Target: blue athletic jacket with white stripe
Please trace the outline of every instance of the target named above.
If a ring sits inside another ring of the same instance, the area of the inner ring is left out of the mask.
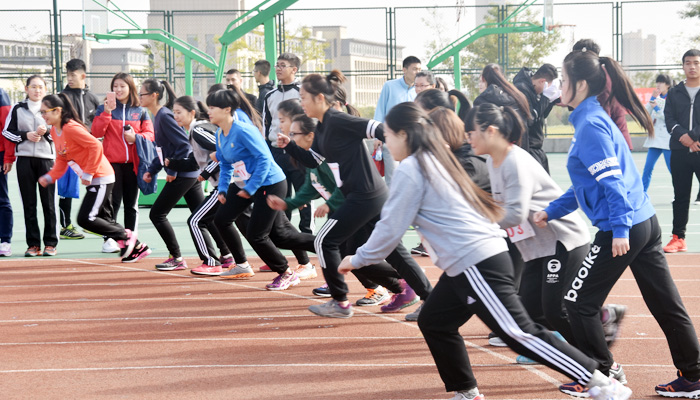
[[[639,173],[634,163],[631,153],[622,133],[602,107],[594,95],[586,99],[570,114],[569,121],[574,125],[575,133],[568,155],[567,167],[572,183],[568,191],[545,209],[549,219],[557,219],[570,213],[580,207],[594,225],[603,231],[613,231],[613,238],[628,238],[631,227],[652,217],[655,211],[647,195],[644,191]]]

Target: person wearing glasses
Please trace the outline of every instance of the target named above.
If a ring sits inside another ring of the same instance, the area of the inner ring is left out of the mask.
[[[300,98],[300,85],[296,77],[300,64],[300,60],[294,53],[283,53],[278,57],[275,69],[278,80],[278,87],[265,95],[262,114],[263,124],[263,132],[275,162],[279,165],[286,177],[287,187],[286,195],[281,197],[292,197],[292,187],[295,193],[301,188],[305,180],[305,171],[301,168],[293,165],[287,152],[277,146],[277,138],[280,131],[280,120],[278,110],[278,105],[285,100]],[[312,225],[312,205],[307,203],[305,207],[299,210],[300,220],[298,227],[301,232],[313,234]],[[286,215],[291,221],[291,210]]]
[[[131,75],[122,72],[115,75],[112,80],[110,86],[115,95],[114,101],[108,97],[102,105],[98,106],[91,128],[92,135],[103,140],[104,153],[115,171],[115,182],[112,194],[115,220],[122,202],[124,206],[124,226],[132,231],[136,230],[138,222],[138,201],[139,191],[137,180],[138,157],[135,143],[137,134],[150,141],[154,141],[154,128],[150,117],[146,109],[140,107],[140,101],[134,81]],[[113,241],[107,240],[103,246],[103,252],[116,252],[120,250]],[[134,262],[137,260],[130,257],[125,257],[122,262]],[[138,251],[131,254],[137,255]]]
[[[25,100],[18,103],[12,108],[3,132],[4,137],[15,144],[15,154],[17,158],[17,174],[20,192],[24,209],[24,214],[27,248],[24,256],[31,257],[40,255],[49,256],[55,256],[58,239],[57,209],[56,211],[57,196],[55,184],[39,187],[39,195],[42,205],[44,220],[44,231],[43,235],[44,249],[43,254],[40,247],[42,238],[38,222],[37,207],[37,184],[39,177],[45,174],[52,168],[56,156],[53,141],[48,133],[48,129],[40,114],[41,100],[46,94],[46,84],[44,79],[37,75],[32,75],[27,79],[25,89],[27,96]]]
[[[421,71],[416,74],[415,83],[415,89],[416,95],[426,90],[431,89],[436,89],[436,80],[432,72],[428,71]]]

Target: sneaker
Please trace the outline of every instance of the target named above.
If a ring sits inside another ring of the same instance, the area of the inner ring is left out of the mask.
[[[391,298],[388,291],[383,286],[379,286],[375,289],[366,289],[367,291],[366,295],[362,298],[357,300],[355,304],[357,306],[373,306],[380,305],[389,301]]]
[[[627,383],[626,375],[622,367],[619,363],[615,362],[611,367],[609,373],[609,377],[614,379],[616,380],[623,385],[626,385]]]
[[[476,388],[472,390],[475,390],[477,394],[473,396],[470,389],[470,391],[461,391],[455,392],[455,396],[450,400],[485,400],[485,398],[483,394],[478,393],[478,388],[477,390]]]
[[[251,266],[247,262],[246,264],[238,265],[225,272],[222,272],[219,276],[223,278],[232,279],[247,279],[255,275]]]
[[[354,313],[351,305],[349,305],[344,309],[336,300],[332,299],[326,303],[315,305],[309,306],[308,309],[311,312],[322,317],[335,318],[348,318],[352,317]]]
[[[295,272],[300,280],[304,280],[313,279],[318,276],[316,268],[313,264],[309,262],[309,263],[305,264],[301,264],[296,268]]]
[[[66,227],[61,229],[60,234],[60,238],[63,239],[71,240],[84,239],[84,235],[77,230],[72,224],[71,224]]]
[[[588,392],[588,389],[577,382],[570,382],[572,383],[564,384],[559,386],[559,390],[564,393],[574,397],[581,398],[587,398],[591,396]]]
[[[595,386],[589,389],[589,393],[590,397],[596,400],[627,400],[632,394],[632,390],[614,379],[611,379],[611,384],[601,387]]]
[[[230,256],[222,256],[220,259],[222,269],[228,269],[234,266],[235,263],[233,257],[229,255]]]
[[[671,240],[663,249],[665,253],[687,252],[687,247],[684,238],[680,238],[674,234]]]
[[[29,246],[25,253],[25,257],[34,257],[39,255],[41,250],[39,246]]]
[[[296,286],[301,282],[295,272],[290,273],[283,273],[274,278],[271,283],[266,285],[266,289],[273,291],[285,290],[291,286]]]
[[[114,239],[108,238],[108,239],[104,241],[102,248],[102,253],[116,253],[120,251],[120,247]]]
[[[268,265],[265,264],[260,267],[259,268],[259,272],[273,272]]]
[[[315,295],[321,297],[331,297],[331,294],[329,288],[327,284],[323,284],[321,287],[313,289],[312,292]]]
[[[493,332],[490,332],[488,336],[488,344],[492,346],[499,347],[507,347],[507,344],[499,337]]]
[[[516,358],[516,363],[520,365],[536,365],[540,363],[530,358],[523,355],[518,355]]]
[[[83,228],[83,232],[89,234],[94,235],[99,237],[103,237],[103,235],[95,232],[93,232]]]
[[[420,299],[413,290],[404,280],[400,280],[403,290],[401,293],[397,293],[393,294],[390,303],[381,307],[381,312],[386,313],[394,313],[399,311],[404,308],[408,307],[414,304],[420,300]]]
[[[0,257],[8,257],[12,255],[11,248],[11,244],[9,243],[3,242],[5,243],[0,243]]]
[[[626,311],[627,307],[623,305],[609,304],[603,306],[603,315],[607,314],[607,319],[603,323],[603,329],[605,334],[605,338],[609,348],[616,340],[620,330],[620,325]]]
[[[210,266],[206,264],[203,264],[189,271],[193,274],[198,275],[219,276],[224,272],[222,266]]]
[[[424,303],[422,303],[417,309],[412,312],[408,314],[406,314],[405,319],[407,321],[417,321],[418,318],[421,311],[422,307]]]
[[[162,271],[166,271],[183,270],[187,269],[186,261],[182,258],[178,259],[171,257],[162,263],[154,265],[156,269]]]
[[[141,248],[136,248],[132,251],[130,255],[122,258],[121,263],[131,263],[139,261],[143,259],[152,253],[152,251],[145,243],[141,243]]]
[[[127,240],[120,240],[116,241],[117,245],[119,248],[120,257],[124,258],[129,257],[136,245],[137,241],[137,233],[128,229],[124,229],[127,236]]]
[[[430,255],[428,253],[421,242],[419,245],[411,249],[411,254],[414,254],[422,256],[427,257]]]
[[[696,399],[700,398],[700,381],[693,382],[686,379],[678,372],[677,374],[678,378],[675,380],[669,383],[661,385],[657,385],[655,388],[656,393],[662,396],[667,397],[685,398]]]
[[[55,256],[57,253],[55,246],[45,246],[43,253],[43,256]]]

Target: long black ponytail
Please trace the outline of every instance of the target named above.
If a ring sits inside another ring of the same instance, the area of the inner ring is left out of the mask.
[[[167,92],[167,100],[163,107],[165,107],[172,110],[175,103],[177,97],[171,85],[165,80],[161,81],[151,78],[150,78],[143,81],[142,85],[146,88],[149,94],[155,93],[159,96],[157,98],[159,103],[163,98]]]

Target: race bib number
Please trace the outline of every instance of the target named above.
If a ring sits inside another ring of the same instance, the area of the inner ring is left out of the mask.
[[[330,168],[333,174],[337,187],[342,187],[343,183],[343,182],[340,176],[339,168],[339,164],[337,163],[327,163]]]
[[[82,179],[83,171],[79,165],[73,161],[69,161],[68,164],[71,169]]]
[[[243,161],[239,161],[233,164],[234,168],[234,174],[239,177],[243,180],[247,180],[250,179],[251,175],[247,172],[245,164]]]
[[[531,237],[535,237],[535,232],[533,228],[528,221],[524,221],[523,223],[517,226],[505,229],[512,243],[515,243]]]
[[[331,196],[331,192],[330,194],[326,189],[318,180],[315,174],[311,173],[310,176],[312,184],[313,188],[314,187],[324,200],[328,200]]]

